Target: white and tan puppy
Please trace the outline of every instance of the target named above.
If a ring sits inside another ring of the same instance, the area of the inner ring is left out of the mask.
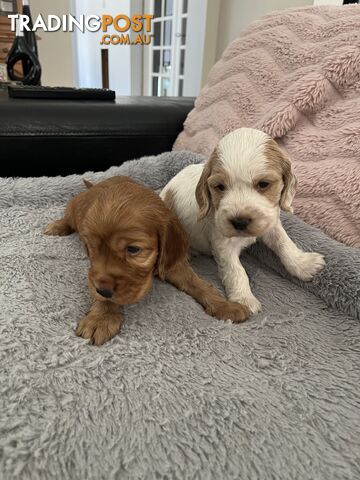
[[[191,248],[205,254],[213,255],[217,262],[222,281],[229,299],[248,306],[253,314],[261,310],[261,304],[252,293],[247,275],[239,259],[240,252],[259,238],[278,255],[283,264],[292,275],[304,281],[310,281],[316,273],[322,270],[325,264],[324,258],[321,254],[304,252],[297,247],[288,236],[280,222],[280,209],[291,212],[297,182],[291,168],[291,163],[285,152],[280,149],[275,141],[262,131],[248,128],[241,128],[230,133],[221,140],[210,157],[204,164],[190,165],[183,170],[168,183],[161,193],[161,197],[170,208],[174,210],[189,235]]]

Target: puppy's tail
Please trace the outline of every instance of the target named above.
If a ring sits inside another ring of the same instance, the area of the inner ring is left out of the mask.
[[[91,182],[85,179],[83,179],[84,185],[85,183],[86,188],[91,189],[89,188],[93,187],[94,184]]]

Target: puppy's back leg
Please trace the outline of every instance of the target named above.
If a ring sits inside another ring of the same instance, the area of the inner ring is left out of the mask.
[[[61,236],[65,236],[69,235],[75,231],[72,227],[68,222],[65,216],[64,218],[63,218],[51,223],[45,228],[44,233],[46,235]]]

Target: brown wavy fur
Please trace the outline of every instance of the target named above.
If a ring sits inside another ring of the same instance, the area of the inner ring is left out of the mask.
[[[135,303],[142,299],[151,288],[154,275],[168,281],[195,298],[206,310],[209,314],[221,319],[230,319],[236,322],[245,320],[249,314],[246,308],[236,303],[229,302],[209,284],[198,277],[190,266],[187,259],[188,245],[187,235],[174,213],[169,210],[156,193],[127,177],[121,176],[108,179],[95,185],[85,180],[87,190],[72,198],[66,208],[63,218],[52,223],[47,227],[44,233],[48,235],[67,235],[78,231],[90,260],[89,285],[93,300],[93,304],[89,312],[79,324],[76,333],[98,345],[110,340],[120,329],[123,319],[118,310],[118,305],[126,305]],[[105,290],[113,293],[111,298],[105,298],[97,292]],[[140,248],[139,253],[128,252],[128,246]]]

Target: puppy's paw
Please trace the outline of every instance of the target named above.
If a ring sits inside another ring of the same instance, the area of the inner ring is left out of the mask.
[[[110,340],[119,332],[123,319],[120,314],[108,314],[105,316],[98,316],[90,311],[80,322],[76,330],[76,335],[89,340],[89,343],[97,346],[101,345]]]
[[[46,235],[59,236],[64,236],[69,235],[73,233],[73,229],[63,220],[58,220],[54,222],[49,224],[44,230],[44,234]]]
[[[308,281],[312,280],[314,276],[322,270],[326,264],[325,261],[324,256],[318,253],[312,252],[300,252],[291,264],[289,270],[290,273],[296,277],[304,281]]]
[[[225,300],[222,302],[220,302],[216,305],[208,306],[206,310],[207,313],[216,318],[222,320],[230,320],[235,323],[239,323],[244,321],[248,319],[250,315],[250,312],[248,308],[238,303]]]
[[[257,299],[256,297],[252,295],[247,295],[249,296],[233,297],[233,296],[229,298],[232,302],[236,302],[248,308],[249,311],[251,315],[255,315],[261,311],[261,303]]]

